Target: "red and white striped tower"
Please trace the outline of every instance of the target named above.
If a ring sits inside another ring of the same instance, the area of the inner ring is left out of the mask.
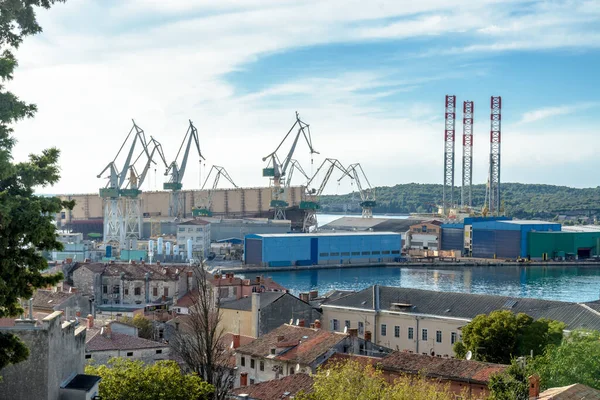
[[[474,104],[472,101],[463,101],[463,155],[462,176],[461,199],[461,208],[463,209],[472,207],[472,172],[473,150],[473,126]]]
[[[456,96],[452,95],[446,95],[445,104],[445,141],[444,164],[444,175],[443,198],[443,202],[442,206],[444,215],[447,215],[447,209],[454,206],[454,167],[455,133],[455,112]]]
[[[489,210],[491,216],[499,215],[501,207],[500,175],[501,169],[501,96],[491,96],[491,110],[490,151],[489,185]]]

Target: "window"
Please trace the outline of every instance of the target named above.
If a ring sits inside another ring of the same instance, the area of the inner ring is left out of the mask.
[[[203,230],[203,228],[201,227],[197,227],[196,230],[198,232],[202,232]]]
[[[329,255],[329,253],[325,253],[324,251],[324,253],[320,253],[319,256],[322,257],[328,257]]]
[[[264,361],[260,361],[259,363],[259,367],[260,371],[264,371]]]
[[[422,339],[423,341],[427,341],[428,339],[428,330],[426,329],[422,329]]]
[[[350,256],[350,253],[348,252],[343,252],[342,251],[341,256]]]
[[[380,251],[374,251],[370,254],[375,255],[380,255]]]
[[[394,329],[394,336],[397,338],[401,337],[400,336],[400,326],[395,326]]]
[[[362,335],[363,333],[364,335],[364,323],[360,321],[358,323],[358,333]]]
[[[387,332],[387,325],[385,324],[381,324],[381,336],[386,336]]]
[[[201,242],[202,241],[202,237],[196,237],[196,242]]]
[[[421,229],[422,232],[427,232],[427,226],[425,225],[423,225]]]
[[[451,335],[451,344],[454,344],[457,340],[457,336],[456,332],[452,332]]]
[[[275,348],[271,348],[270,353],[272,354],[270,355],[274,355],[276,354],[276,350]]]
[[[251,385],[255,383],[255,379],[252,379],[251,377],[250,382]]]
[[[225,298],[229,296],[229,288],[220,288],[219,291],[219,297],[221,298]]]
[[[386,250],[381,252],[383,253],[381,254],[385,255],[389,255],[390,253],[390,251],[388,250]]]
[[[349,329],[350,329],[351,325],[351,321],[350,320],[346,320],[345,323],[345,327]]]
[[[91,354],[86,354],[85,357],[85,359],[91,359]]]
[[[414,339],[414,329],[413,327],[409,327],[408,330],[408,339]]]
[[[245,358],[243,355],[241,358],[241,366],[244,367],[245,367]]]
[[[332,252],[331,251],[330,256],[334,257],[332,256],[339,256],[339,252]]]
[[[337,319],[333,319],[331,325],[331,330],[336,331],[340,330],[339,329],[339,321]]]
[[[188,232],[193,232],[193,228],[188,228]]]
[[[250,366],[251,369],[254,369],[255,367],[255,360],[253,359],[251,359]]]
[[[436,331],[436,343],[442,343],[442,331],[438,331],[440,330]]]
[[[162,354],[162,349],[157,349],[156,352],[156,354]]]
[[[112,293],[114,294],[118,294],[120,293],[120,289],[119,285],[113,285],[113,288]]]
[[[369,255],[372,254],[368,251],[364,251],[363,250],[362,255]]]
[[[234,286],[233,289],[233,295],[237,297],[237,290],[238,288]]]
[[[129,295],[129,291],[128,288],[125,288],[124,291],[124,295]]]
[[[291,367],[289,369],[289,375],[293,375],[294,373],[294,369],[295,368]]]
[[[153,296],[156,297],[158,296],[158,289],[157,287],[153,287]]]
[[[165,297],[168,297],[169,295],[169,289],[168,287],[164,287],[164,291],[163,292]]]
[[[134,290],[134,295],[139,296],[141,295],[141,287],[136,287]]]
[[[133,352],[127,352],[127,357],[132,357],[133,356]]]
[[[108,292],[108,287],[107,285],[103,285],[103,289],[102,289],[104,294],[107,294]]]
[[[398,250],[392,250],[391,253],[394,254],[400,254],[400,251]]]
[[[360,252],[351,252],[351,255],[354,256],[360,256]]]

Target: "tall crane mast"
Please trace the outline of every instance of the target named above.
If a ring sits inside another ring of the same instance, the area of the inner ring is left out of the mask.
[[[206,216],[210,217],[212,214],[211,206],[212,208],[212,196],[218,185],[220,177],[223,177],[232,184],[234,188],[238,188],[230,176],[227,172],[224,167],[213,165],[210,170],[204,183],[201,190],[204,190],[214,170],[215,174],[212,186],[206,193],[207,197],[198,202],[202,205],[198,208],[195,208],[192,210],[193,216]]]
[[[361,199],[360,205],[362,209],[362,218],[372,218],[373,216],[372,210],[376,205],[376,198],[375,191],[372,187],[360,163],[354,163],[347,168],[348,176],[352,177],[356,185],[358,191]],[[343,176],[337,180],[338,182],[344,178]],[[366,184],[366,187],[362,184]]]
[[[186,169],[188,159],[193,139],[200,161],[205,159],[201,152],[199,142],[197,130],[190,119],[189,121],[189,126],[174,161],[169,165],[164,175],[170,175],[169,181],[163,184],[163,189],[167,190],[171,190],[171,195],[169,211],[169,215],[175,217],[181,217],[185,212],[183,205],[183,200],[181,196],[182,182]],[[185,145],[185,148],[181,162],[178,162],[179,157]]]
[[[334,170],[337,169],[343,173],[342,177],[349,176],[352,180],[352,177],[339,161],[336,159],[326,158],[319,167],[311,179],[307,182],[305,198],[300,204],[300,209],[304,210],[305,214],[303,220],[303,232],[309,232],[311,227],[318,229],[318,223],[316,214],[320,207],[319,199],[331,176]],[[319,175],[319,173],[327,164],[327,168],[323,178],[317,189],[313,188],[311,190],[311,185]]]
[[[104,232],[103,238],[105,243],[117,244],[122,247],[125,243],[126,236],[124,218],[127,211],[124,202],[120,200],[122,196],[129,197],[132,193],[123,187],[128,173],[132,165],[132,159],[137,146],[141,146],[143,151],[149,158],[145,134],[143,130],[132,119],[133,125],[113,160],[96,177],[101,178],[108,171],[108,182],[105,187],[101,188],[99,192],[100,197],[104,200]],[[131,146],[120,171],[117,166],[117,159],[130,139],[132,138]]]
[[[289,205],[287,201],[287,192],[286,188],[289,187],[289,180],[286,176],[288,169],[292,163],[292,158],[301,135],[303,136],[309,147],[311,156],[319,153],[314,150],[309,125],[302,121],[299,116],[298,112],[296,112],[296,120],[292,126],[274,151],[261,159],[264,161],[269,160],[267,167],[263,169],[263,176],[270,177],[272,184],[272,198],[269,206],[274,209],[274,219],[278,220],[282,220],[286,219],[285,210]],[[288,137],[290,137],[296,127],[297,131],[290,149],[284,159],[280,160],[277,153]]]

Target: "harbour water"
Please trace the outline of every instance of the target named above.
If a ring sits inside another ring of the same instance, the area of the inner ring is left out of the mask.
[[[438,268],[410,267],[377,267],[330,269],[295,271],[277,271],[262,274],[271,277],[295,294],[317,289],[321,294],[333,289],[344,290],[361,290],[374,284],[442,291],[501,295],[578,302],[598,300],[600,296],[600,266],[579,266],[567,266],[530,267],[522,266],[484,267],[450,267]]]

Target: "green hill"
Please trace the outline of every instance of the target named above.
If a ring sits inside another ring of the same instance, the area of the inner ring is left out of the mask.
[[[593,216],[600,213],[600,187],[579,189],[560,186],[533,184],[504,183],[501,187],[505,210],[507,215],[517,218],[540,218],[551,219],[561,214]],[[442,203],[442,192],[443,186],[439,184],[423,184],[411,183],[397,185],[390,187],[376,187],[376,191],[378,206],[374,209],[374,213],[428,213],[437,211],[435,205]],[[360,212],[358,193],[353,194],[322,196],[321,201],[323,212],[338,212],[346,210]],[[485,190],[485,185],[473,185],[473,206],[480,208],[484,202]],[[455,188],[455,201],[460,203],[460,188]]]

